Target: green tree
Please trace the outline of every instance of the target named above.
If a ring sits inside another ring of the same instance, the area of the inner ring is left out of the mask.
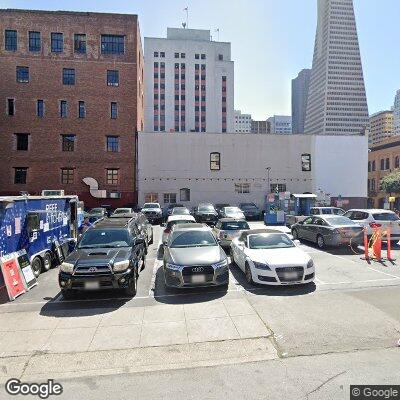
[[[390,173],[381,179],[381,184],[380,182],[381,190],[382,190],[389,194],[396,193],[400,193],[400,170],[396,170],[396,171]]]

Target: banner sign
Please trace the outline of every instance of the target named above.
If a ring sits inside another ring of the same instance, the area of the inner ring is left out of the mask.
[[[12,253],[6,256],[5,256],[0,259],[2,273],[10,300],[13,300],[20,295],[26,292],[24,280],[16,258],[14,253]]]
[[[37,280],[33,273],[29,259],[29,258],[25,250],[21,250],[16,253],[16,255],[17,261],[24,278],[26,286],[26,287],[29,291],[32,287],[37,285]]]

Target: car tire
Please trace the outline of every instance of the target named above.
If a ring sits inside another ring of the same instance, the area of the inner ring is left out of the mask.
[[[52,265],[52,257],[50,253],[45,253],[44,257],[43,258],[42,272],[45,272],[51,269]]]
[[[294,229],[292,231],[293,240],[299,240],[299,236],[297,231],[298,230]]]
[[[322,235],[318,235],[316,239],[316,242],[319,249],[321,249],[325,248],[326,244],[325,246],[325,241]]]
[[[128,286],[125,290],[126,295],[130,297],[134,297],[137,293],[137,283],[138,279],[137,278],[137,274],[136,269],[134,275],[128,282]]]
[[[42,270],[43,266],[42,260],[38,257],[36,257],[32,260],[31,264],[32,270],[35,277],[36,278],[38,278]]]
[[[62,289],[61,292],[64,300],[70,300],[74,299],[75,295],[75,292],[72,290],[68,289]]]
[[[245,275],[247,283],[253,285],[254,283],[251,273],[251,270],[247,262],[246,261],[245,270]]]

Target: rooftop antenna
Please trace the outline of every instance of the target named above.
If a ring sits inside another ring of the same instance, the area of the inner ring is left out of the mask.
[[[217,41],[219,41],[219,36],[220,30],[218,27],[215,31],[217,34]]]
[[[188,28],[189,27],[188,22],[188,6],[186,6],[183,11],[187,12],[186,13],[186,21],[187,22],[183,23],[182,24],[184,28]]]

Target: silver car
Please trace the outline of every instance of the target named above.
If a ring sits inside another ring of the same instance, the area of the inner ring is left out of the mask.
[[[231,218],[221,218],[217,223],[213,229],[214,234],[220,241],[220,245],[224,248],[229,248],[232,240],[240,236],[243,231],[251,229],[245,220],[238,220]]]
[[[208,286],[228,286],[229,278],[229,266],[228,259],[225,253],[214,236],[210,228],[202,224],[195,224],[176,225],[172,233],[169,237],[164,252],[163,264],[165,283],[167,287],[183,288],[187,287]]]
[[[166,225],[165,223],[160,226],[165,227],[165,228],[162,234],[162,244],[166,244],[168,240],[168,238],[172,231],[175,225],[180,224],[190,223],[194,223],[196,222],[193,216],[189,215],[172,215],[168,217]]]
[[[236,207],[228,206],[230,207],[223,207],[220,212],[220,216],[223,218],[233,218],[237,220],[246,220],[245,214],[243,212],[240,208]]]

